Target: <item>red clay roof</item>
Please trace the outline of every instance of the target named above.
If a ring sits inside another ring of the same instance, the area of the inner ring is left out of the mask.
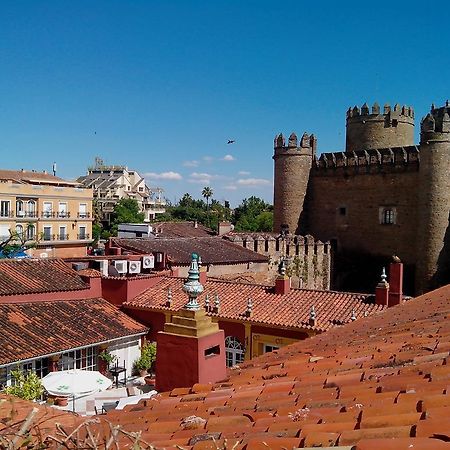
[[[154,233],[163,238],[195,237],[208,237],[216,234],[211,229],[206,227],[198,223],[196,228],[194,222],[157,222],[151,224]]]
[[[156,239],[135,238],[137,239],[116,238],[112,239],[112,245],[124,248],[139,254],[146,254],[154,252],[166,253],[174,264],[185,265],[189,265],[191,261],[191,255],[193,252],[197,253],[201,256],[203,264],[236,264],[252,262],[268,262],[268,257],[264,256],[235,244],[219,237],[204,237],[200,238]]]
[[[30,294],[88,289],[89,287],[72,268],[59,259],[0,259],[0,296]]]
[[[28,183],[39,182],[37,183],[45,182],[53,184],[64,184],[77,185],[80,183],[68,181],[61,178],[45,172],[32,171],[24,170],[8,170],[0,169],[0,180],[9,180],[23,182]]]
[[[112,423],[142,431],[142,438],[158,449],[179,445],[186,449],[210,449],[223,448],[226,439],[228,448],[245,449],[272,449],[326,446],[354,446],[355,450],[449,449],[450,434],[450,285],[438,290],[384,311],[267,354],[247,362],[230,371],[229,379],[217,384],[200,384],[185,388],[178,388],[120,411],[111,411],[106,416]]]
[[[210,311],[210,315],[228,319],[234,319],[277,326],[301,328],[311,328],[321,331],[329,329],[335,325],[350,322],[353,310],[357,318],[383,310],[383,306],[375,305],[370,295],[328,291],[292,289],[287,295],[275,295],[273,286],[269,286],[208,279],[204,286],[204,293],[198,298],[202,307],[208,294],[210,306],[214,306],[215,295],[219,295],[220,303],[219,314]],[[187,301],[187,295],[181,290],[185,280],[181,278],[164,277],[157,285],[148,289],[129,302],[124,303],[124,308],[149,308],[177,310],[184,306]],[[316,325],[311,327],[309,323],[309,315],[312,304],[314,305],[316,316]],[[167,292],[169,286],[172,292],[172,307],[166,306]],[[247,306],[248,298],[252,301],[252,315],[248,318],[245,313]]]
[[[0,365],[8,364],[17,361],[34,358],[111,340],[131,335],[147,332],[147,328],[129,317],[107,301],[101,298],[81,300],[37,302],[6,304],[0,304],[0,327],[2,331],[0,335]]]

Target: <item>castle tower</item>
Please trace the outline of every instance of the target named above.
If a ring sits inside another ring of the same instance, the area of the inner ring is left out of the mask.
[[[296,233],[298,230],[311,169],[313,158],[315,154],[317,141],[314,135],[309,136],[305,132],[299,142],[295,133],[292,133],[289,138],[287,147],[285,144],[285,139],[281,133],[275,137],[274,146],[274,232],[281,232],[281,225],[288,224],[290,233]]]
[[[448,101],[446,106],[439,108],[432,106],[431,111],[421,122],[420,161],[418,196],[418,232],[417,237],[418,247],[416,273],[416,293],[420,294],[450,281],[450,249],[449,223],[450,201],[450,109]]]
[[[386,148],[410,146],[414,144],[414,112],[411,107],[395,105],[392,109],[387,103],[382,110],[376,102],[369,111],[369,105],[365,103],[361,108],[357,107],[349,108],[347,112],[346,137],[346,151],[364,150]]]

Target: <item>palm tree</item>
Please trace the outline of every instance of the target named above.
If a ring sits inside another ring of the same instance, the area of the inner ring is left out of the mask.
[[[213,193],[213,191],[210,186],[205,186],[202,191],[202,196],[206,199],[207,207],[208,226],[210,226],[209,209],[209,198],[212,197]]]

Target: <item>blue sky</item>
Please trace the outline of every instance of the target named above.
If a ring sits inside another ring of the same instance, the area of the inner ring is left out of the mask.
[[[237,204],[242,198],[256,195],[272,201],[273,138],[276,133],[313,132],[317,135],[319,152],[342,150],[345,142],[345,111],[351,105],[377,101],[412,105],[416,111],[416,129],[433,102],[440,106],[450,95],[450,42],[446,34],[450,7],[448,2],[377,2],[377,8],[368,8],[371,2],[230,0],[126,1],[4,0],[0,5],[0,149],[3,168],[50,169],[54,160],[58,164],[58,175],[71,179],[83,174],[97,155],[110,164],[123,164],[145,174],[150,185],[163,187],[170,201],[178,200],[185,191],[198,198],[205,184],[211,185],[217,199]],[[236,144],[227,145],[227,139],[236,139]]]

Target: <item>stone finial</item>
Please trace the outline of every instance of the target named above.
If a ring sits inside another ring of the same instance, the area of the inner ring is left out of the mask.
[[[214,305],[215,309],[217,313],[219,312],[220,308],[220,299],[218,294],[217,293],[215,294]]]
[[[198,255],[198,268],[199,272],[202,266],[202,260],[200,255]]]
[[[310,312],[309,317],[310,321],[315,321],[316,319],[316,314],[314,305],[312,305],[310,309]]]
[[[292,148],[296,148],[298,144],[298,140],[297,136],[293,131],[289,137],[288,142],[288,147]]]
[[[350,106],[347,111],[347,118],[353,117],[352,116],[352,109]]]
[[[450,116],[447,111],[445,111],[443,116],[442,123],[442,132],[446,133],[450,132]]]
[[[428,113],[422,121],[421,126],[421,131],[424,132],[434,132],[435,130],[435,120],[432,114]]]
[[[351,320],[354,321],[357,319],[354,308],[352,311]]]
[[[172,304],[172,292],[170,286],[167,290],[167,298],[166,303],[168,307],[169,305],[169,308]]]
[[[283,277],[287,276],[286,275],[286,263],[285,258],[282,258],[279,264],[278,271],[279,275]]]
[[[445,106],[448,107],[449,107],[449,100],[446,100]]]
[[[252,311],[253,306],[252,301],[250,297],[247,302],[246,314],[249,318],[250,315],[251,317]]]
[[[285,139],[282,133],[281,133],[275,137],[274,144],[276,148],[280,147],[284,147],[285,145]]]
[[[358,116],[360,114],[360,110],[358,106],[355,105],[353,109],[352,110],[352,116]]]
[[[378,103],[376,102],[375,102],[372,107],[372,114],[380,114],[380,107]]]
[[[394,111],[399,112],[400,112],[401,108],[400,104],[398,103],[397,102],[394,106]]]
[[[361,108],[361,115],[369,115],[369,107],[367,103],[364,103]]]
[[[300,147],[305,148],[309,148],[310,146],[310,138],[308,134],[309,133],[304,132],[301,138],[300,145]]]
[[[205,310],[208,311],[209,311],[210,305],[209,295],[207,294],[206,293],[205,300]]]
[[[198,255],[193,252],[192,256],[190,268],[188,273],[188,277],[183,287],[183,291],[187,294],[189,298],[188,302],[184,307],[185,309],[194,311],[200,309],[200,306],[196,298],[204,291],[203,285],[199,281]]]
[[[381,277],[381,283],[383,283],[383,284],[387,282],[387,278],[386,271],[385,267],[383,267]]]
[[[384,106],[384,114],[386,114],[390,113],[391,109],[390,105],[387,102]]]

